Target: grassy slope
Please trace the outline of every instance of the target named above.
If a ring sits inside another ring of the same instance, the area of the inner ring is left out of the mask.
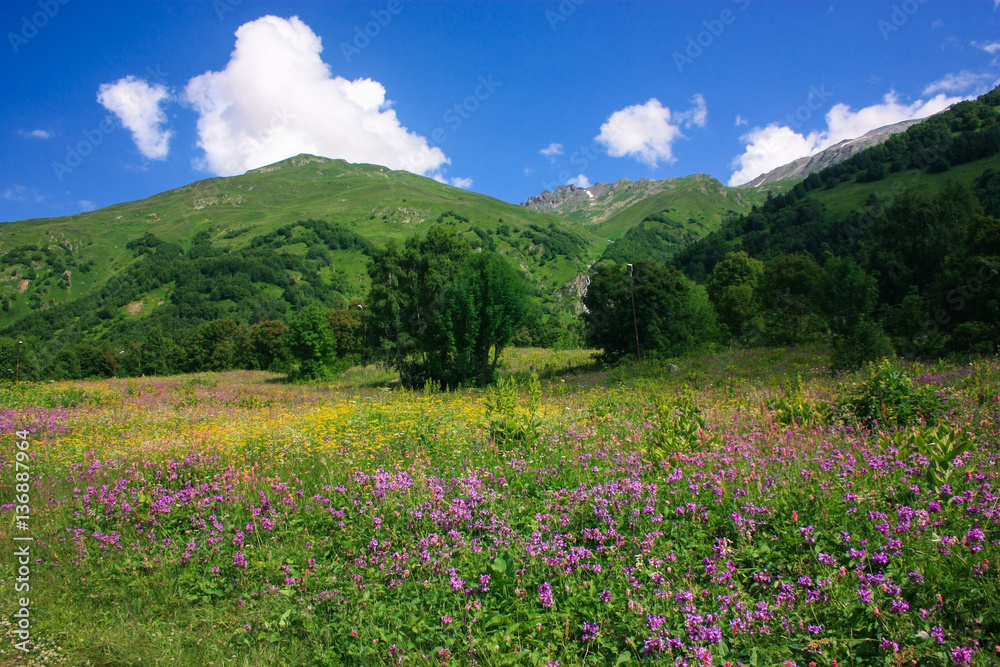
[[[703,237],[719,228],[724,217],[731,213],[746,213],[755,204],[762,203],[766,196],[766,190],[743,190],[726,187],[714,179],[703,175],[694,175],[677,179],[673,187],[644,198],[617,212],[594,228],[595,233],[611,240],[618,240],[630,229],[649,216],[661,213],[678,222],[685,228]]]
[[[719,228],[723,218],[731,212],[747,213],[753,205],[763,203],[769,189],[777,194],[785,191],[799,181],[785,181],[759,189],[728,188],[712,177],[704,174],[693,175],[656,181],[648,179],[633,181],[622,179],[613,184],[598,184],[589,189],[596,196],[592,199],[580,195],[562,202],[554,212],[574,220],[589,228],[601,237],[611,240],[621,239],[628,230],[652,215],[664,213],[698,235],[704,235]]]
[[[216,245],[240,248],[255,236],[301,219],[323,219],[341,224],[379,244],[390,238],[402,239],[429,228],[444,211],[452,211],[469,219],[469,223],[455,223],[460,233],[475,225],[489,233],[503,222],[515,229],[530,225],[568,227],[587,241],[583,260],[550,262],[543,267],[533,254],[500,242],[498,249],[527,271],[545,293],[553,294],[576,277],[604,249],[605,241],[560,216],[540,213],[408,173],[374,165],[357,165],[338,160],[300,156],[235,177],[208,179],[145,199],[72,216],[7,223],[0,226],[0,253],[22,245],[72,248],[72,259],[78,263],[94,261],[93,270],[86,274],[72,267],[70,290],[58,287],[58,275],[44,272],[45,264],[4,266],[0,295],[12,300],[11,312],[0,313],[0,327],[28,313],[28,298],[37,291],[43,304],[80,296],[101,285],[135,260],[125,245],[146,232],[187,247],[195,234],[208,229]],[[365,259],[355,253],[344,253],[342,269],[349,275],[364,273]],[[41,273],[22,293],[19,285],[30,267]]]
[[[919,170],[909,170],[888,175],[884,180],[870,183],[842,183],[829,190],[821,189],[811,191],[809,195],[825,206],[828,213],[839,219],[845,218],[850,212],[861,209],[872,194],[888,198],[894,191],[911,191],[933,196],[940,192],[948,181],[964,183],[973,188],[976,180],[988,168],[1000,169],[1000,155],[953,167],[942,173],[932,174]]]

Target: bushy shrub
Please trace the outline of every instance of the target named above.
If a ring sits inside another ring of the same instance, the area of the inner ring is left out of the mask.
[[[845,419],[872,427],[906,426],[920,422],[932,423],[946,406],[946,401],[938,397],[930,386],[916,388],[912,380],[902,370],[895,368],[887,358],[877,362],[870,362],[865,368],[862,382],[858,389],[842,399],[839,406],[841,414]]]

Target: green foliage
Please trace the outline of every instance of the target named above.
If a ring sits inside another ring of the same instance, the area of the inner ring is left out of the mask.
[[[605,263],[596,266],[583,302],[586,308],[582,318],[586,326],[586,341],[589,346],[601,349],[603,361],[616,361],[636,351],[636,331],[637,327],[641,355],[675,357],[720,340],[714,311],[703,288],[691,282],[675,269],[652,263],[636,262],[633,268],[633,278],[629,277],[626,267]],[[633,321],[633,293],[636,317]]]
[[[815,296],[823,280],[822,271],[811,255],[801,254],[779,256],[766,263],[755,294],[762,310],[766,329],[766,341],[772,344],[785,345],[808,341],[819,333],[822,324],[821,309]]]
[[[716,264],[706,285],[708,294],[721,323],[735,340],[746,342],[755,339],[763,323],[759,321],[760,315],[760,305],[754,296],[764,272],[764,264],[758,260],[751,258],[744,252],[728,253],[724,260]]]
[[[644,451],[647,457],[654,461],[664,460],[676,453],[685,453],[703,451],[719,439],[707,430],[707,424],[702,412],[695,402],[694,393],[687,388],[682,394],[675,396],[656,396],[655,401],[658,417],[658,427]]]
[[[802,373],[797,373],[795,383],[784,385],[782,394],[776,398],[766,401],[765,405],[771,412],[776,423],[786,426],[793,426],[822,425],[828,423],[832,417],[833,409],[829,403],[824,401],[812,401],[806,396],[803,386]]]
[[[869,427],[890,428],[896,426],[903,427],[920,422],[933,423],[947,403],[937,396],[931,386],[915,387],[910,377],[884,357],[881,361],[868,363],[863,372],[862,381],[855,391],[842,398],[838,406],[841,413],[847,420],[857,422]]]
[[[397,370],[404,386],[418,389],[431,379],[447,388],[491,383],[502,353],[527,316],[527,291],[522,278],[502,257],[487,251],[472,254],[468,245],[452,230],[435,226],[423,238],[416,236],[409,238],[401,252],[392,242],[376,254],[369,266],[369,274],[372,281],[364,323],[368,348],[381,361]]]
[[[884,358],[893,356],[893,347],[889,338],[885,333],[880,323],[866,319],[859,319],[851,328],[842,334],[835,334],[832,339],[832,347],[830,361],[831,370],[855,370],[861,368],[864,364]]]
[[[250,331],[251,341],[251,350],[256,368],[264,370],[271,369],[276,363],[280,363],[285,349],[285,339],[288,329],[287,325],[280,320],[268,320],[255,324]]]
[[[656,215],[648,216],[637,225],[628,229],[622,238],[607,246],[602,256],[603,259],[622,264],[630,262],[645,261],[668,263],[686,245],[699,239],[700,235],[678,222],[670,219],[664,212]]]
[[[460,274],[444,294],[440,320],[445,337],[447,354],[436,357],[439,362],[432,366],[431,374],[448,386],[489,384],[493,381],[503,350],[512,340],[527,314],[526,289],[522,276],[499,255],[485,252],[475,254],[468,259]]]
[[[487,388],[482,396],[485,410],[485,421],[484,426],[488,431],[492,440],[499,446],[521,445],[535,441],[541,426],[540,410],[542,393],[539,378],[536,373],[532,373],[524,387],[527,394],[527,402],[522,400],[521,391],[522,387],[514,376],[501,377],[494,385]]]
[[[201,325],[184,345],[187,355],[185,368],[188,372],[203,371],[223,371],[238,368],[252,368],[251,349],[251,334],[249,329],[244,325],[231,320],[218,320]]]
[[[947,424],[940,424],[935,427],[916,428],[883,434],[879,437],[885,448],[894,447],[902,457],[915,453],[928,460],[930,464],[926,466],[924,476],[930,489],[935,493],[940,492],[942,486],[948,482],[954,470],[953,463],[956,459],[970,452],[976,445],[975,438],[968,432]]]
[[[286,337],[288,352],[292,360],[292,371],[289,376],[297,380],[315,380],[327,378],[332,372],[332,368],[337,352],[337,340],[330,327],[327,311],[317,306],[310,306],[299,312],[290,323]]]

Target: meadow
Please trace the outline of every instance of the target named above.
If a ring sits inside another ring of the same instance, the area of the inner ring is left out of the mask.
[[[402,390],[384,370],[354,368],[332,383],[293,385],[270,373],[246,372],[0,386],[0,666],[15,665],[627,665],[1000,665],[1000,498],[993,489],[1000,466],[1000,361],[982,358],[961,364],[882,363],[855,374],[831,376],[823,349],[733,351],[689,360],[604,369],[591,365],[587,351],[513,350],[497,388],[451,392]],[[16,593],[18,536],[31,535],[30,593]],[[20,596],[30,595],[30,652],[16,649]],[[27,478],[31,511],[21,531],[15,489]]]

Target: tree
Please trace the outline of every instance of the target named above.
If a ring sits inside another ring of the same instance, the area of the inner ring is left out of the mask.
[[[500,256],[490,252],[481,252],[469,258],[455,282],[449,287],[445,295],[441,315],[441,327],[445,335],[444,344],[433,359],[430,374],[443,384],[452,388],[458,384],[488,384],[492,382],[503,350],[511,341],[527,314],[527,290],[522,276]]]
[[[379,251],[374,252],[368,268],[371,285],[364,321],[368,346],[378,360],[398,371],[403,385],[409,388],[420,388],[430,379],[441,380],[432,374],[432,368],[440,370],[441,364],[433,358],[448,346],[449,333],[444,330],[445,321],[442,317],[444,292],[457,278],[470,252],[469,246],[452,230],[441,227],[432,227],[424,238],[416,236],[408,238],[402,251],[392,241]]]
[[[725,326],[734,339],[744,341],[751,339],[759,326],[755,324],[760,314],[759,304],[754,298],[754,292],[763,274],[764,264],[760,261],[751,257],[744,251],[728,253],[724,259],[715,266],[707,283],[707,292],[721,324]]]
[[[226,319],[202,324],[186,342],[187,356],[185,367],[186,372],[217,371],[224,371],[236,368],[247,368],[251,366],[249,355],[250,349],[250,333],[246,325]]]
[[[328,323],[336,341],[336,355],[338,359],[345,359],[359,354],[362,350],[362,325],[359,315],[361,311],[357,309],[334,309],[327,311]]]
[[[780,255],[766,263],[755,295],[762,307],[768,341],[777,344],[794,344],[804,341],[821,330],[822,320],[819,316],[820,310],[816,300],[817,289],[821,279],[821,269],[812,257],[806,254]]]
[[[715,313],[703,288],[693,283],[676,269],[651,262],[636,262],[631,279],[625,267],[607,262],[596,266],[584,299],[585,311],[583,317],[586,327],[586,341],[589,346],[601,348],[604,361],[615,361],[636,352],[636,327],[642,354],[653,353],[667,357],[678,356],[705,344],[719,341],[719,334]],[[634,291],[635,323],[633,319],[631,291]]]
[[[326,378],[332,371],[332,365],[336,358],[337,342],[330,327],[326,309],[314,305],[304,309],[295,316],[289,325],[286,338],[288,351],[293,360],[293,370],[290,375],[295,379],[312,380]]]
[[[251,331],[251,351],[255,366],[260,369],[265,370],[270,369],[284,348],[284,339],[288,331],[287,325],[279,320],[267,320],[254,325]]]

